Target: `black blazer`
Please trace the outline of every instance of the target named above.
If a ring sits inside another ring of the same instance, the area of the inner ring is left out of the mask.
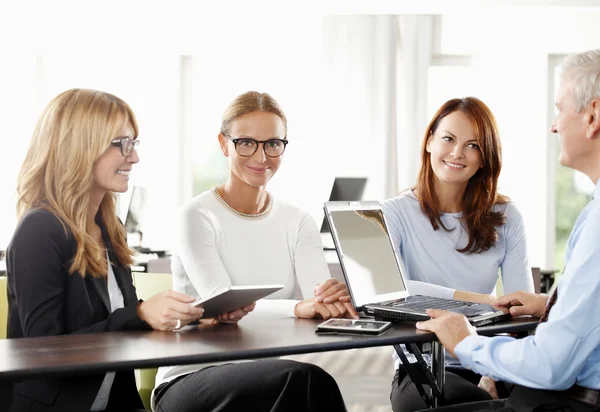
[[[68,273],[69,266],[76,253],[77,244],[70,230],[52,213],[43,209],[36,209],[27,213],[20,222],[7,249],[8,317],[7,338],[14,338],[141,329],[152,329],[138,317],[136,308],[138,301],[129,268],[119,264],[99,215],[95,220],[100,226],[115,276],[124,299],[124,307],[111,313],[106,279]],[[24,411],[89,411],[98,392],[105,375],[96,374],[85,376],[18,381],[13,384],[11,412]],[[118,399],[119,410],[144,409],[135,385],[133,371],[117,373],[111,390],[109,406]]]

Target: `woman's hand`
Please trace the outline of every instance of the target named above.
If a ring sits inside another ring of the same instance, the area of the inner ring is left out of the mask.
[[[325,303],[317,302],[315,298],[311,299],[306,299],[295,305],[294,314],[299,318],[321,318],[325,319],[345,317],[358,319],[359,317],[355,310],[350,302],[346,302],[336,301],[332,303]]]
[[[236,310],[232,312],[220,315],[216,318],[218,322],[231,324],[235,324],[241,320],[245,316],[250,312],[254,310],[257,302],[251,304]]]
[[[235,324],[241,320],[245,316],[250,312],[254,310],[256,304],[255,302],[251,304],[237,310],[224,314],[220,315],[216,318],[205,318],[200,320],[200,325],[212,325],[220,323]]]
[[[490,395],[492,399],[499,399],[499,397],[496,386],[496,382],[491,378],[488,376],[482,376],[482,377],[478,385],[478,387],[484,390]]]
[[[322,284],[316,284],[314,290],[315,300],[318,302],[331,303],[335,301],[339,300],[340,297],[348,295],[348,291],[346,285],[333,278],[331,278]]]
[[[347,312],[351,318],[358,319],[360,318],[355,308],[353,307],[346,284],[342,283],[335,279],[331,278],[324,283],[315,285],[315,302],[322,303],[326,305],[324,309],[335,309],[329,305],[337,303],[343,304],[343,313],[339,316],[346,315]],[[342,306],[336,305],[341,310]],[[323,309],[319,305],[318,309]],[[333,317],[340,317],[338,316],[330,316]]]
[[[149,324],[154,330],[167,331],[175,330],[202,317],[204,310],[201,306],[193,306],[189,304],[194,302],[195,298],[186,294],[174,291],[166,291],[153,296],[149,299],[141,303],[137,306],[137,311],[139,318]]]

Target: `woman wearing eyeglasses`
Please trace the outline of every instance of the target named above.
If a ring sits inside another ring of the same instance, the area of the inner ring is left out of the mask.
[[[232,285],[283,284],[283,289],[249,306],[219,317],[219,322],[236,323],[250,312],[251,316],[274,317],[326,318],[357,314],[349,303],[340,303],[339,298],[348,294],[346,286],[331,279],[323,254],[320,235],[316,225],[308,213],[275,198],[267,191],[267,184],[280,167],[288,142],[286,134],[287,120],[278,103],[267,93],[247,92],[235,98],[225,111],[218,139],[223,155],[229,159],[229,177],[227,181],[200,195],[183,205],[180,211],[172,263],[174,290],[198,297],[208,297]],[[322,411],[340,411],[346,409],[334,379],[318,366],[285,360],[262,360],[254,362],[232,363],[224,365],[192,365],[159,368],[153,398],[154,409],[165,412],[189,410]]]
[[[450,99],[437,111],[426,130],[422,148],[422,165],[416,186],[383,203],[383,208],[389,227],[391,237],[401,256],[410,280],[408,285],[411,295],[425,295],[490,304],[495,299],[492,295],[500,272],[505,294],[521,290],[533,292],[533,283],[528,263],[523,217],[514,204],[506,197],[498,193],[498,180],[501,169],[501,145],[495,118],[489,108],[478,98]],[[486,400],[499,396],[493,381],[462,368],[456,360],[447,359],[446,380],[443,404],[450,404]],[[407,412],[427,408],[425,403],[408,377],[395,353],[396,374],[392,386],[391,401],[394,412]]]
[[[201,317],[203,309],[188,307],[194,298],[178,292],[161,293],[144,302],[138,301],[131,275],[132,252],[127,246],[125,229],[115,214],[116,192],[125,192],[128,188],[129,175],[139,159],[136,149],[138,128],[134,114],[126,103],[114,95],[92,90],[71,89],[54,98],[45,109],[36,127],[18,178],[17,203],[19,222],[7,251],[8,302],[9,308],[7,338],[31,337],[139,329],[171,331]],[[24,380],[14,383],[10,411],[134,411],[143,408],[136,386],[133,370],[73,377]]]

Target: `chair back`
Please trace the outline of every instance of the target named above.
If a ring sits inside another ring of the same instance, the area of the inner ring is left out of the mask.
[[[531,267],[532,274],[534,287],[534,293],[538,294],[541,293],[541,271],[540,267]]]
[[[5,339],[7,335],[7,325],[8,311],[7,288],[7,276],[0,276],[0,339]]]
[[[153,296],[163,291],[172,290],[172,275],[163,273],[150,273],[132,272],[133,280],[137,295],[139,299],[147,300]]]
[[[148,273],[132,272],[133,280],[137,295],[139,299],[147,300],[153,296],[163,291],[172,290],[172,275],[163,273]],[[138,383],[138,390],[146,411],[151,411],[151,395],[155,385],[155,377],[157,372],[157,368],[138,369],[136,372]]]

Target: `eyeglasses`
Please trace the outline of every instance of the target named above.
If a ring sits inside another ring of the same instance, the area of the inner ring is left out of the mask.
[[[121,153],[124,157],[129,157],[132,153],[134,148],[137,148],[140,142],[138,139],[132,139],[129,137],[119,137],[112,141],[111,145],[116,147],[120,147]]]
[[[264,141],[260,141],[250,138],[233,138],[228,135],[224,135],[234,143],[237,153],[243,157],[250,157],[256,153],[259,144],[263,144],[263,150],[268,157],[278,157],[282,155],[285,150],[287,144],[289,143],[287,139],[271,139]]]

